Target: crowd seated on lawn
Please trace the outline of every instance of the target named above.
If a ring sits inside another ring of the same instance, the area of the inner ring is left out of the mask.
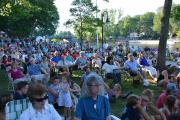
[[[26,115],[29,117],[35,117],[28,115],[28,110],[38,111],[41,110],[46,113],[49,109],[52,113],[53,117],[49,114],[47,114],[47,120],[56,119],[61,120],[60,115],[56,112],[54,108],[59,109],[63,108],[64,112],[60,114],[67,119],[80,119],[84,120],[95,119],[99,120],[104,119],[110,120],[111,116],[110,106],[109,102],[113,102],[118,99],[125,98],[127,102],[124,109],[121,113],[120,119],[125,120],[138,120],[142,119],[149,120],[164,120],[176,117],[178,116],[176,114],[180,112],[180,105],[179,101],[180,97],[179,89],[180,79],[180,66],[179,49],[176,49],[173,54],[177,63],[173,66],[169,66],[165,69],[160,71],[156,68],[155,64],[151,64],[156,59],[157,53],[157,49],[128,47],[130,46],[120,44],[114,48],[110,47],[102,48],[105,50],[96,50],[92,48],[82,51],[74,45],[70,43],[66,45],[56,45],[49,43],[43,42],[39,44],[35,41],[26,41],[23,40],[12,46],[10,42],[1,49],[1,68],[8,74],[9,78],[16,82],[16,90],[14,95],[14,99],[29,99],[32,104],[32,107],[23,112],[20,118],[23,120]],[[139,76],[145,89],[140,95],[136,95],[132,94],[133,90],[127,91],[123,91],[124,79],[124,72],[127,72],[132,77]],[[157,100],[155,104],[152,90],[146,89],[150,84],[148,79],[152,79],[162,90],[162,92]],[[79,70],[82,74],[78,80],[73,80],[74,72],[79,72]],[[46,115],[38,119],[40,120],[46,117]],[[76,111],[73,116],[72,111]],[[108,84],[112,82],[112,86]],[[153,115],[149,114],[153,111]],[[49,103],[46,102],[48,98]],[[41,113],[37,115],[40,117]],[[38,83],[40,79],[41,83]]]

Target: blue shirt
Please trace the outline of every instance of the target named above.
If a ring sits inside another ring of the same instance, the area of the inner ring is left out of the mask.
[[[55,103],[56,101],[55,102],[56,98],[53,94],[49,92],[48,95],[49,104],[50,103]],[[51,84],[49,87],[49,89],[52,89],[56,91],[57,92],[59,92],[60,88],[59,84]]]
[[[88,62],[86,58],[83,58],[79,57],[75,62],[76,65],[86,65]]]
[[[140,65],[146,66],[150,66],[149,65],[145,57],[139,59]]]
[[[83,120],[106,120],[106,117],[110,115],[110,105],[108,99],[106,97],[98,95],[97,100],[93,100],[91,97],[87,97],[81,98],[78,102],[75,112],[75,116],[80,119]]]
[[[66,56],[66,60],[72,62],[74,61],[72,56]]]
[[[131,61],[127,60],[124,64],[124,68],[131,71],[137,71],[140,66],[137,62],[136,60]]]
[[[27,68],[28,74],[31,75],[40,75],[41,73],[41,68],[39,64],[35,64],[33,65],[29,65]]]
[[[51,61],[57,63],[61,60],[60,57],[56,56],[52,58],[51,57]]]
[[[135,109],[134,109],[131,107],[126,106],[123,111],[122,113],[121,120],[140,120],[141,119],[141,115],[139,111]]]

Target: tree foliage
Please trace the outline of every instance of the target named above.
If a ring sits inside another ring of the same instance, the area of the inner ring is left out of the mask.
[[[170,22],[170,29],[169,29],[172,34],[173,34],[179,31],[180,29],[180,5],[179,5],[173,4],[175,5],[172,5],[171,13]],[[160,33],[161,29],[161,21],[160,21],[163,15],[163,7],[159,7],[161,8],[158,8],[157,13],[154,17],[154,21],[153,30],[159,33]]]
[[[54,0],[16,0],[16,2],[12,0],[2,0],[0,4],[1,8],[0,9],[0,22],[0,29],[8,33],[13,36],[24,37],[33,36],[38,34],[43,35],[49,35],[54,33],[57,27],[58,23],[59,16],[58,15],[57,9],[54,4]]]
[[[99,11],[96,6],[94,6],[91,0],[74,0],[72,3],[73,7],[70,10],[72,18],[73,19],[69,19],[65,24],[67,27],[73,27],[76,35],[79,39],[82,33],[83,39],[94,39],[95,37],[96,31],[96,27],[100,25],[101,24],[100,19],[96,18],[95,16],[96,12],[100,12]]]

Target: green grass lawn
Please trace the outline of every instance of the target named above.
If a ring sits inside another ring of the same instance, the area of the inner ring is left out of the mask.
[[[127,78],[127,76],[123,74],[122,77],[122,85],[121,85],[124,92],[132,91],[135,94],[140,95],[143,90],[145,89],[147,89],[142,86],[143,85],[136,86],[132,86],[132,83],[131,79]],[[116,102],[111,104],[111,109],[112,113],[116,115],[117,117],[119,114],[122,110],[126,103],[126,99],[118,99]],[[5,72],[6,71],[0,70],[0,94],[4,92],[2,91],[7,91],[8,83],[7,76]],[[151,84],[148,88],[149,88],[154,91],[154,101],[156,100],[159,95],[161,91],[161,89],[157,87],[156,86],[156,85]],[[81,75],[84,73],[81,71],[74,71],[73,74],[72,80],[76,81],[79,85],[81,79]],[[111,86],[112,82],[108,82],[108,80],[105,80]]]

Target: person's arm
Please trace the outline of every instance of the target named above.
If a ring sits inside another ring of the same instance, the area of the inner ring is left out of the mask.
[[[9,72],[8,75],[9,79],[13,80],[13,78],[11,76],[11,72]]]
[[[58,92],[51,88],[50,87],[49,91],[51,94],[57,98],[59,94],[58,93]]]
[[[80,99],[78,102],[78,103],[75,110],[75,114],[74,117],[75,115],[75,120],[81,120],[84,114],[84,108],[83,103],[83,99]]]
[[[105,97],[104,96],[105,103],[104,101],[105,106],[105,110],[106,120],[110,120],[110,117],[111,113],[109,100]]]
[[[124,69],[126,70],[130,70],[130,68],[128,64],[127,63],[126,61],[124,64]]]
[[[50,105],[50,107],[52,115],[52,120],[62,120],[62,118],[52,105]]]
[[[144,110],[141,106],[140,104],[138,105],[137,106],[137,107],[145,120],[151,120],[151,118]]]
[[[154,112],[159,115],[160,115],[162,120],[166,120],[166,117],[163,112],[162,112],[156,107],[151,103],[149,104],[148,105],[148,109],[153,112]]]

